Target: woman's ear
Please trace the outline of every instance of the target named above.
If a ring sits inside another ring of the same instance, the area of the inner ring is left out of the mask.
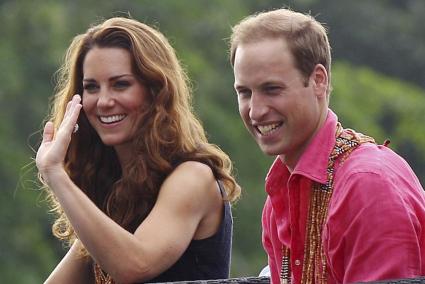
[[[312,73],[311,78],[315,92],[318,97],[326,97],[329,83],[328,80],[328,74],[325,67],[321,64],[316,64]]]

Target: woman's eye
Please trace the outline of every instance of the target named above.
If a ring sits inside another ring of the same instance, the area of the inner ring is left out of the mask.
[[[84,84],[83,87],[83,89],[89,93],[93,93],[97,91],[99,88],[96,84],[90,83],[86,84]]]
[[[115,81],[114,87],[117,89],[125,89],[131,85],[130,82],[126,81],[117,81],[116,83]]]

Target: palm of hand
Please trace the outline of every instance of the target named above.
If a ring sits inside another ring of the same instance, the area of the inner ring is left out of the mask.
[[[48,178],[48,174],[63,167],[63,163],[71,138],[73,130],[78,118],[82,106],[80,103],[82,98],[78,95],[75,95],[71,101],[67,105],[64,117],[56,133],[52,122],[47,122],[44,128],[43,135],[43,139],[36,155],[36,165],[43,178]]]

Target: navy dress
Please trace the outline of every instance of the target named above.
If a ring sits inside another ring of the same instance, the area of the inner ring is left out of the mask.
[[[223,211],[223,219],[217,232],[212,236],[205,239],[197,240],[192,240],[187,249],[176,263],[157,277],[146,282],[147,283],[185,281],[216,279],[225,279],[229,277],[232,241],[233,223],[231,208],[229,202],[225,201]],[[226,195],[220,181],[218,183],[222,196]]]

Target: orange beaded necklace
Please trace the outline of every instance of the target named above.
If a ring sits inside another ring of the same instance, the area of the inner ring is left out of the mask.
[[[115,282],[110,275],[102,270],[98,263],[94,263],[93,269],[94,271],[95,280],[95,284],[115,284]]]
[[[335,162],[338,158],[340,166],[346,160],[353,150],[357,148],[360,144],[368,142],[375,143],[374,139],[350,129],[343,129],[340,123],[338,123],[336,133],[336,143],[328,159],[327,174],[327,181],[325,184],[313,183],[309,207],[306,232],[306,238],[304,246],[304,256],[301,283],[327,283],[327,266],[326,257],[323,251],[322,242],[322,229],[327,216],[330,200],[332,196],[334,178]],[[282,246],[282,264],[280,278],[282,284],[287,284],[291,283],[290,257],[290,249]]]

